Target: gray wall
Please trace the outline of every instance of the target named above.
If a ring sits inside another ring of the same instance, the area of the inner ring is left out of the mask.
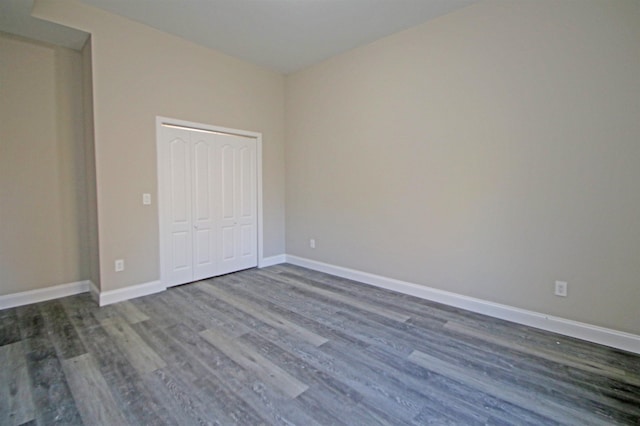
[[[534,1],[485,1],[355,50],[289,76],[286,81],[287,175],[286,245],[287,253],[475,297],[629,332],[640,333],[640,189],[640,1],[572,1],[538,0]],[[569,281],[569,298],[558,298],[553,295],[554,280]],[[308,248],[311,237],[316,239],[317,249]]]

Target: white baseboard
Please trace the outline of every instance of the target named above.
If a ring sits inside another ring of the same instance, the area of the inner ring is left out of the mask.
[[[115,303],[160,292],[167,290],[166,287],[159,281],[153,281],[151,282],[145,283],[114,290],[99,292],[98,303],[100,307]]]
[[[88,291],[92,285],[90,281],[79,281],[70,283],[57,285],[40,289],[37,289],[16,293],[0,296],[0,309],[4,309],[36,303],[83,293]]]
[[[99,305],[100,291],[96,285],[91,281],[89,281],[90,284],[89,291],[94,301]]]
[[[278,264],[285,263],[286,261],[286,255],[282,254],[280,255],[273,256],[262,258],[258,263],[258,267],[261,268],[272,266]]]
[[[417,284],[398,280],[347,268],[337,266],[292,255],[286,255],[286,261],[291,264],[326,273],[413,296],[459,308],[564,335],[636,353],[640,354],[640,335],[628,333],[522,309],[432,288]]]

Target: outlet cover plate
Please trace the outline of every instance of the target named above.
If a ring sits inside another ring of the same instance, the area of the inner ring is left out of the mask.
[[[568,286],[567,282],[563,281],[556,281],[555,284],[555,295],[558,296],[563,297],[567,297],[568,287]]]

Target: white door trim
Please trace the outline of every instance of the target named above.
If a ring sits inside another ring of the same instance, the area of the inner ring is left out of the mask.
[[[159,270],[160,282],[166,284],[166,278],[163,273],[163,266],[165,261],[161,244],[162,244],[162,224],[164,219],[161,206],[163,205],[162,192],[162,183],[163,179],[160,167],[161,161],[161,134],[160,130],[163,125],[182,127],[195,131],[200,130],[233,135],[251,138],[256,140],[256,169],[257,191],[257,247],[258,267],[262,267],[265,262],[264,258],[263,243],[263,196],[262,165],[262,133],[236,129],[189,121],[160,116],[156,116],[156,157],[157,179],[157,191],[156,198],[157,202],[159,235]]]

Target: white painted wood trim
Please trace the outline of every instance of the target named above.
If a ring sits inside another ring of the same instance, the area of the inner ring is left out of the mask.
[[[267,267],[283,263],[287,262],[286,261],[286,255],[282,254],[280,255],[272,256],[264,258],[259,259],[259,262],[258,267],[261,268]]]
[[[94,301],[98,304],[99,304],[100,291],[96,285],[91,281],[89,281],[90,287],[89,285],[89,290],[92,297]]]
[[[195,129],[209,130],[215,132],[225,133],[253,138],[257,139],[261,139],[262,135],[261,133],[257,132],[224,127],[208,124],[195,122],[173,118],[157,116],[156,121],[157,126],[164,124],[179,126]]]
[[[490,316],[564,335],[640,354],[640,335],[633,334],[531,311],[437,289],[426,286],[394,279],[352,269],[329,264],[292,255],[286,255],[286,262],[299,266],[345,278],[382,288]]]
[[[166,287],[159,281],[153,281],[151,282],[130,286],[114,290],[99,292],[99,306],[104,306],[115,303],[160,292],[165,291]]]
[[[86,292],[90,290],[91,282],[87,280],[57,285],[40,289],[37,289],[16,293],[0,296],[0,309],[4,309],[36,303],[74,295]]]
[[[256,140],[257,140],[256,147],[257,162],[256,167],[257,191],[257,237],[257,259],[258,267],[264,260],[263,225],[264,227],[263,216],[263,184],[262,143],[262,135],[257,133]]]

